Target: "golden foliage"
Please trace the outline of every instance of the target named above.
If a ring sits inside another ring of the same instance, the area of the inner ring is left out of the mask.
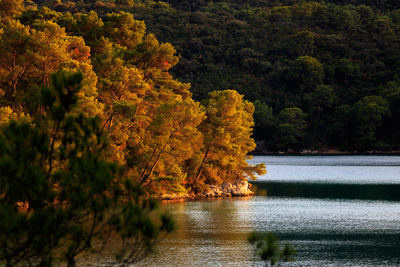
[[[108,135],[110,144],[109,157],[126,166],[126,174],[133,180],[156,192],[185,192],[194,188],[196,183],[219,183],[254,178],[254,173],[262,173],[265,169],[263,165],[249,166],[245,156],[256,147],[251,137],[254,107],[250,102],[243,100],[243,96],[232,90],[221,91],[210,93],[209,98],[201,104],[191,99],[190,85],[175,80],[167,71],[179,62],[174,47],[168,43],[160,43],[153,34],[146,33],[146,27],[143,21],[134,20],[133,15],[124,12],[108,14],[103,21],[95,12],[71,14],[61,14],[45,8],[23,13],[24,25],[18,20],[11,18],[0,23],[0,85],[2,92],[0,96],[0,124],[29,112],[31,103],[30,97],[35,95],[35,86],[49,84],[50,74],[59,70],[78,71],[83,72],[82,91],[79,97],[79,111],[102,119],[103,129]]]

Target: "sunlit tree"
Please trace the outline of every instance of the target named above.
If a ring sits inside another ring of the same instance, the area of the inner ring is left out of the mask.
[[[200,155],[196,164],[196,171],[193,175],[193,186],[198,182],[203,181],[209,184],[220,184],[224,182],[233,182],[255,177],[255,173],[261,174],[265,173],[265,168],[264,164],[252,166],[245,161],[250,157],[246,155],[255,148],[255,144],[251,136],[254,123],[252,117],[254,110],[253,104],[243,99],[243,96],[232,90],[210,92],[208,99],[202,102],[205,109],[207,118],[199,127],[204,136],[204,148],[200,151]]]
[[[107,140],[98,119],[79,114],[71,113],[78,100],[77,93],[81,86],[82,74],[68,75],[62,71],[53,77],[52,86],[43,88],[40,96],[43,113],[33,119],[34,124],[16,121],[1,126],[0,135],[0,228],[0,261],[8,266],[21,265],[35,265],[39,266],[65,263],[69,266],[75,266],[77,256],[83,253],[99,253],[112,235],[115,240],[120,241],[120,250],[116,256],[115,262],[127,264],[137,262],[150,251],[159,239],[160,234],[172,231],[174,226],[168,215],[152,215],[156,205],[150,198],[143,198],[143,190],[126,178],[122,167],[106,158]]]

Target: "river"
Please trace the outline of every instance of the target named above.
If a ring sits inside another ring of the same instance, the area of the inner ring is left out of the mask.
[[[137,266],[262,266],[261,262],[252,262],[252,251],[246,239],[250,231],[272,232],[278,235],[282,242],[290,242],[297,250],[296,262],[284,264],[281,266],[400,266],[400,156],[255,156],[251,163],[266,162],[268,172],[255,183],[258,195],[251,197],[194,201],[164,204],[163,208],[170,211],[178,224],[178,230],[160,243],[157,253],[145,259]]]

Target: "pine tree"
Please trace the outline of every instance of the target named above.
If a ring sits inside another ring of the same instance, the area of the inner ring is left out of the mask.
[[[241,181],[250,178],[255,179],[254,173],[265,174],[265,165],[261,164],[254,166],[250,166],[245,159],[251,158],[246,155],[255,148],[255,144],[251,136],[254,123],[252,117],[254,110],[253,104],[243,99],[243,96],[232,90],[210,92],[208,99],[202,102],[206,111],[206,120],[200,125],[200,129],[204,136],[204,147],[201,151],[196,164],[196,171],[193,175],[192,185],[202,181],[208,184],[221,184],[224,182],[232,182]]]
[[[62,262],[74,267],[77,255],[84,253],[96,253],[100,251],[93,249],[94,243],[106,243],[110,234],[121,241],[121,249],[116,260],[126,264],[138,261],[151,250],[158,240],[160,234],[172,231],[174,226],[168,215],[153,216],[156,205],[150,198],[144,198],[141,188],[125,178],[123,168],[107,159],[107,141],[98,119],[75,113],[73,109],[79,99],[78,94],[82,81],[82,74],[67,75],[64,71],[53,76],[52,86],[41,89],[41,108],[43,112],[33,118],[33,124],[17,121],[12,121],[2,127],[0,133],[0,228],[0,261],[11,267],[16,264],[31,265],[49,265]]]

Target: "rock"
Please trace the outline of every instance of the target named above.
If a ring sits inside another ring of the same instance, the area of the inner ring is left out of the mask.
[[[249,189],[249,185],[247,181],[239,181],[241,182],[236,182],[233,186],[232,193],[231,191],[232,196],[244,196],[251,195],[254,193]]]
[[[190,194],[183,194],[167,193],[163,193],[165,194],[160,194],[158,197],[158,199],[165,200],[179,200],[190,199],[194,199],[195,197],[194,195]]]
[[[244,196],[252,195],[254,194],[250,189],[251,185],[246,181],[239,181],[232,184],[226,182],[221,185],[209,185],[207,191],[202,193],[194,194],[176,194],[172,193],[168,194],[162,194],[158,197],[163,200],[184,200],[191,199],[208,198],[221,197]]]

